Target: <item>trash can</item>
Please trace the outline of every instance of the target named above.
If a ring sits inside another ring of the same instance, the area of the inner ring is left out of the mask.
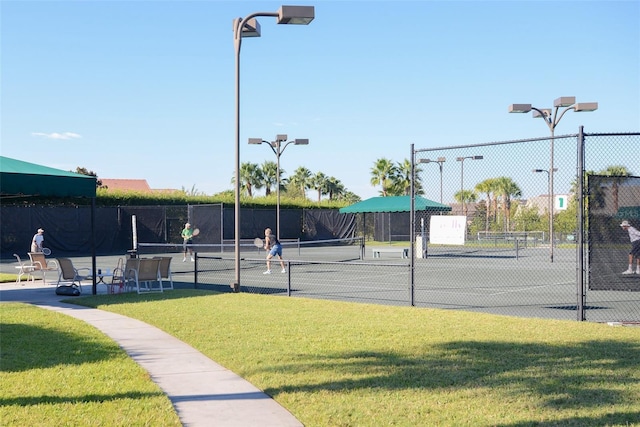
[[[415,254],[416,258],[427,258],[427,241],[426,236],[424,239],[422,235],[417,235],[415,241]]]

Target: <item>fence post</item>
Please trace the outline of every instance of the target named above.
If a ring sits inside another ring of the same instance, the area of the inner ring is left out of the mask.
[[[577,298],[577,321],[586,321],[585,310],[585,297],[584,264],[584,165],[585,155],[584,144],[585,140],[584,135],[583,126],[579,126],[579,130],[577,144],[577,169],[576,173],[577,181],[578,204],[577,209],[577,225],[578,229],[577,236],[578,240],[576,246],[576,256],[577,266],[576,270]]]
[[[287,296],[291,297],[291,264],[290,260],[286,260],[287,268]]]

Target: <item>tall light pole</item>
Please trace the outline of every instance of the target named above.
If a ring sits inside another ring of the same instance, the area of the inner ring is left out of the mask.
[[[249,144],[268,144],[276,156],[277,160],[277,186],[276,190],[277,194],[277,208],[276,212],[277,216],[276,225],[276,235],[278,240],[280,240],[280,166],[280,158],[287,146],[293,143],[295,145],[309,145],[309,139],[296,139],[286,142],[288,138],[286,134],[277,134],[275,141],[270,142],[266,141],[261,138],[249,138]]]
[[[553,116],[551,109],[540,109],[532,106],[532,104],[511,104],[509,107],[509,113],[526,113],[533,110],[532,114],[533,118],[543,118],[551,133],[550,148],[549,186],[549,197],[551,201],[549,212],[550,255],[550,261],[553,262],[554,257],[553,214],[554,206],[553,202],[554,196],[554,138],[555,128],[567,111],[572,110],[576,112],[595,111],[598,107],[598,102],[576,103],[575,97],[561,97],[554,100],[554,105]],[[564,108],[559,116],[558,112],[560,108]]]
[[[548,176],[548,185],[547,189],[549,195],[550,193],[550,189],[551,185],[550,180],[550,175],[549,170],[543,169],[533,169],[532,172],[536,173],[540,173],[545,172]],[[553,209],[553,205],[554,201],[549,197],[548,204],[547,208],[549,212]],[[557,172],[558,168],[554,168],[553,172]]]
[[[235,279],[232,285],[235,292],[240,291],[240,234],[241,230],[240,223],[240,192],[241,188],[240,177],[240,54],[242,38],[247,37],[260,37],[260,26],[256,18],[260,16],[277,17],[277,24],[292,24],[307,25],[314,19],[315,13],[313,6],[281,6],[277,12],[260,12],[252,13],[243,18],[236,18],[233,22],[235,57],[235,175],[235,204],[234,208],[235,218]]]
[[[463,214],[467,215],[464,213],[465,209],[464,186],[463,181],[464,183],[464,160],[466,159],[479,160],[483,159],[483,155],[475,155],[473,156],[461,157],[457,157],[456,160],[457,161],[461,162],[461,191],[460,193],[462,210]]]
[[[437,163],[439,167],[440,177],[440,202],[442,205],[443,199],[443,164],[446,160],[446,158],[444,157],[438,157],[438,159],[437,160],[425,159],[421,159],[420,158],[419,163]]]

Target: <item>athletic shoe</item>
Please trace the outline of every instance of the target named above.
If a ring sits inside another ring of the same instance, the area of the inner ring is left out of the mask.
[[[281,272],[282,273],[286,273],[286,269],[282,269]],[[638,274],[640,274],[639,272]]]
[[[191,262],[194,262],[194,258],[192,256],[191,258]]]
[[[186,258],[187,257],[183,258],[183,261],[181,262],[186,262]]]
[[[637,269],[636,272],[637,275],[640,275],[640,269]]]
[[[271,270],[266,270],[268,271],[263,272],[263,274],[271,274]]]
[[[634,271],[631,269],[627,269],[627,270],[621,273],[621,274],[625,275],[629,275],[634,274]]]

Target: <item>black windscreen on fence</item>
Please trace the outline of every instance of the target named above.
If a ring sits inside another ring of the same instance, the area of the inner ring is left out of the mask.
[[[205,205],[189,205],[189,218],[192,228],[199,230],[199,234],[193,239],[194,243],[209,244],[219,244],[223,243],[222,235],[223,221],[223,209],[222,204],[207,204]]]
[[[589,213],[588,217],[589,249],[589,290],[600,290],[640,291],[640,274],[625,274],[629,264],[629,254],[631,246],[629,233],[621,227],[623,221],[629,222],[631,226],[640,229],[640,177],[620,176],[588,175],[588,199]],[[636,271],[634,258],[632,272]]]

